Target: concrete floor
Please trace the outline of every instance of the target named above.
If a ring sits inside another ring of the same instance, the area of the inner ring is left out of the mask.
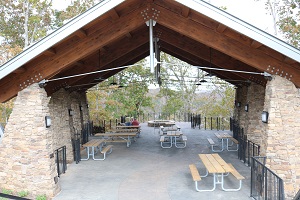
[[[226,192],[221,190],[219,184],[214,192],[196,192],[194,184],[189,169],[188,165],[192,163],[196,164],[201,174],[205,174],[205,169],[198,156],[199,153],[212,153],[206,137],[211,137],[215,142],[217,139],[213,133],[217,131],[208,131],[190,128],[190,123],[175,123],[180,126],[184,134],[188,137],[187,147],[183,149],[178,149],[174,147],[170,149],[162,149],[160,146],[158,130],[152,127],[148,127],[146,123],[141,124],[141,137],[128,148],[126,147],[126,143],[114,143],[113,152],[103,161],[95,161],[91,159],[87,161],[82,161],[78,164],[70,164],[65,174],[61,175],[60,181],[61,191],[54,199],[57,200],[73,200],[77,199],[94,200],[169,200],[204,199],[206,198],[216,200],[243,200],[250,199],[250,168],[244,165],[237,157],[237,152],[230,152],[226,151],[219,153],[224,160],[231,163],[246,179],[243,183],[242,189],[237,192]],[[212,188],[212,174],[207,177],[202,179],[199,185],[200,188]],[[227,182],[231,186],[238,186],[238,181],[231,176],[226,178]]]

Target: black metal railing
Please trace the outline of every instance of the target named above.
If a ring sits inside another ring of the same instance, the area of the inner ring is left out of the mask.
[[[61,174],[65,173],[67,169],[66,154],[66,146],[62,146],[64,147],[61,147],[56,150],[55,151],[55,159],[57,166],[57,170],[58,176],[59,178]]]
[[[80,153],[81,149],[81,145],[80,138],[76,138],[78,139],[73,139],[73,143],[72,141],[73,146],[73,150],[74,160],[76,163],[77,165],[81,160],[81,155]]]
[[[0,193],[0,199],[7,199],[22,200],[31,200],[29,199],[24,197],[20,197],[9,194]]]
[[[234,138],[239,141],[238,158],[243,161],[243,162],[249,166],[251,165],[251,157],[260,155],[260,145],[257,144],[249,140],[248,140],[246,135],[244,135],[244,129],[242,128],[240,128],[239,124],[235,120],[231,118],[230,121],[230,129],[232,129],[233,133],[233,138]]]
[[[191,124],[191,128],[194,128],[199,127],[200,130],[201,126],[201,115],[199,114],[191,114],[191,120],[190,118]]]
[[[255,199],[258,200],[284,200],[284,191],[283,180],[268,168],[265,165],[265,157],[252,157],[251,166],[251,192],[250,196]]]

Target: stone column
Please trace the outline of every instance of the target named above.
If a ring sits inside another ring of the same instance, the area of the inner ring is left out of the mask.
[[[49,199],[60,191],[59,183],[55,182],[57,175],[55,161],[53,156],[52,133],[53,135],[52,125],[49,129],[45,127],[45,116],[50,116],[49,107],[48,108],[49,99],[44,89],[40,88],[37,84],[33,84],[19,92],[14,104],[14,107],[5,129],[4,137],[0,146],[0,188],[10,189],[15,192],[25,191],[29,191],[30,195],[34,197],[38,195],[46,195]]]
[[[262,144],[262,134],[263,124],[261,120],[261,114],[263,110],[264,106],[265,94],[265,87],[258,84],[252,83],[251,84],[248,88],[247,97],[247,102],[249,106],[249,108],[248,112],[243,111],[246,113],[246,122],[244,125],[244,132],[247,136],[247,139],[257,144]]]
[[[267,156],[267,166],[283,179],[286,199],[292,199],[299,189],[300,181],[300,142],[299,138],[300,134],[300,93],[293,83],[279,76],[273,76],[273,79],[267,83],[265,100],[264,105],[264,109],[269,112],[269,120],[267,124],[263,124],[265,129],[261,130],[265,133],[265,141],[263,149],[265,149],[263,155]]]
[[[52,116],[52,121],[54,149],[59,148],[66,145],[67,163],[71,163],[74,161],[74,157],[72,143],[72,139],[74,139],[76,133],[80,134],[82,129],[83,123],[86,123],[83,116],[88,119],[88,110],[87,112],[85,93],[80,93],[74,92],[70,93],[64,89],[61,89],[53,94],[52,93],[51,99],[49,104],[51,116]],[[72,109],[74,115],[70,116],[69,114],[69,109]],[[80,111],[80,105],[86,105],[82,107],[82,111]]]
[[[244,108],[244,107],[247,102],[247,97],[248,87],[244,86],[242,87],[238,87],[236,91],[236,101],[241,103],[241,105],[240,107],[236,107],[236,112],[235,110],[236,116],[236,118],[234,119],[238,120],[239,124],[241,128],[244,128],[245,124],[245,120],[246,114]]]
[[[51,99],[49,105],[51,116],[52,117],[53,141],[54,149],[61,148],[59,147],[66,146],[66,155],[67,163],[72,163],[74,160],[73,150],[72,143],[72,137],[73,132],[71,128],[70,129],[70,124],[72,124],[71,119],[69,115],[68,109],[72,108],[71,107],[70,93],[65,90],[66,89],[61,89],[53,94],[52,93]]]

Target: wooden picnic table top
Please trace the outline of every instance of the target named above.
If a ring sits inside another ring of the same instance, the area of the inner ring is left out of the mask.
[[[128,132],[122,132],[120,133],[96,133],[95,136],[136,136],[137,134],[138,133]]]
[[[180,131],[167,131],[167,135],[170,136],[179,136],[184,134]]]
[[[105,142],[105,139],[93,139],[91,140],[81,146],[85,147],[94,147],[98,146],[102,143]]]
[[[139,128],[142,126],[136,125],[132,125],[130,126],[116,126],[116,129],[132,129]]]
[[[215,134],[219,139],[223,139],[232,138],[232,136],[227,133],[215,133]]]
[[[221,158],[219,154],[199,154],[199,156],[201,160],[205,166],[209,173],[226,173],[231,172],[233,171],[231,167]]]

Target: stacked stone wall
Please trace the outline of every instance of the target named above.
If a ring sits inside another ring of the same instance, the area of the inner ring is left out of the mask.
[[[242,106],[234,108],[236,109],[235,114],[236,112],[236,118],[234,119],[238,120],[240,127],[243,128],[245,127],[246,117],[246,113],[244,109],[245,106],[247,102],[247,95],[248,89],[245,85],[244,87],[238,87],[236,91],[236,101],[241,103],[241,105]]]
[[[74,158],[72,143],[72,140],[75,139],[75,133],[80,135],[81,131],[84,121],[83,116],[88,114],[87,107],[86,109],[82,107],[82,111],[80,111],[80,105],[86,105],[86,100],[85,93],[80,93],[74,92],[70,93],[64,89],[60,89],[60,90],[53,94],[52,93],[51,100],[49,105],[53,124],[53,142],[55,149],[59,148],[66,145],[67,162],[69,163],[73,162]],[[69,109],[72,109],[74,115],[70,116],[69,114]]]
[[[27,88],[19,92],[14,104],[14,108],[6,125],[4,137],[0,146],[0,188],[3,188],[11,190],[15,192],[25,191],[29,191],[29,195],[33,197],[45,194],[49,199],[60,191],[59,183],[54,181],[57,176],[55,161],[53,156],[52,129],[52,125],[49,129],[45,127],[45,116],[51,114],[48,107],[49,99],[44,89],[39,88],[38,84],[32,84]]]
[[[266,89],[266,95],[264,108],[269,112],[269,120],[268,124],[265,124],[265,140],[264,147],[267,158],[267,166],[283,179],[286,199],[293,199],[296,193],[299,189],[300,181],[300,142],[299,138],[300,134],[300,103],[299,90],[290,81],[278,76],[273,76],[273,80],[268,82]]]
[[[254,83],[250,83],[252,84],[248,87],[247,96],[247,98],[249,106],[248,112],[244,112],[246,113],[246,120],[247,120],[244,125],[244,132],[247,136],[247,139],[256,144],[262,145],[262,139],[263,131],[262,133],[263,127],[263,123],[261,120],[261,114],[264,108],[265,91],[265,87]]]
[[[69,115],[68,109],[71,107],[71,100],[70,95],[66,90],[62,89],[59,90],[59,91],[53,94],[52,94],[49,106],[52,121],[53,139],[53,143],[54,149],[57,149],[63,146],[67,146],[66,147],[67,162],[69,163],[73,162],[74,158],[73,156],[72,137],[72,131],[70,128],[71,118]]]

